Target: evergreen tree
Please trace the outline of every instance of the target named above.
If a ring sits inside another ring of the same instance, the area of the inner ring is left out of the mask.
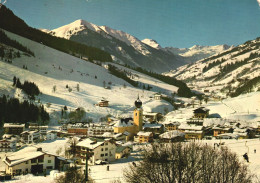
[[[16,81],[17,79],[15,75],[13,78],[13,86],[17,85],[16,84]]]
[[[17,78],[16,85],[16,87],[22,89],[22,85],[19,78]]]

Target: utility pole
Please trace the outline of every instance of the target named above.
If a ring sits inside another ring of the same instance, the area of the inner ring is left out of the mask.
[[[88,151],[86,151],[86,159],[85,172],[85,182],[89,181],[88,180]]]

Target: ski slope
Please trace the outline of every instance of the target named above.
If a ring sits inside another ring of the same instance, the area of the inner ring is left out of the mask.
[[[132,86],[123,80],[110,74],[106,68],[94,64],[53,49],[46,46],[24,38],[9,32],[5,31],[10,38],[16,40],[34,52],[35,57],[28,57],[21,53],[21,58],[15,58],[12,64],[2,61],[0,61],[0,95],[5,94],[11,97],[17,97],[21,99],[26,99],[26,95],[19,89],[12,87],[12,80],[14,76],[20,79],[22,83],[26,80],[36,83],[42,93],[36,100],[37,101],[44,105],[48,112],[52,113],[53,122],[60,118],[60,112],[62,107],[67,106],[69,111],[74,110],[79,107],[83,107],[87,113],[87,117],[96,120],[108,114],[118,117],[125,113],[133,110],[134,102],[139,94],[140,98],[143,102],[150,101],[150,97],[153,96],[154,92],[132,87]],[[173,91],[177,91],[177,87],[166,84],[143,74],[138,74],[138,80],[147,85],[149,84],[153,86],[155,91],[162,91],[168,93],[172,93]],[[102,108],[95,106],[101,99],[107,99],[110,103],[110,107],[106,108]],[[110,86],[111,89],[104,89],[104,82],[106,86]],[[28,70],[22,69],[23,65],[27,66]],[[71,93],[66,86],[67,85],[72,89]],[[79,91],[77,91],[77,85],[79,85]],[[56,91],[52,91],[55,85]],[[111,82],[111,85],[107,84]]]

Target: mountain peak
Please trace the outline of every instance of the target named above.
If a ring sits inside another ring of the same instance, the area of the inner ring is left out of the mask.
[[[142,42],[148,45],[149,46],[150,46],[156,49],[161,49],[162,48],[157,41],[154,41],[156,40],[145,38],[147,39],[143,39]]]

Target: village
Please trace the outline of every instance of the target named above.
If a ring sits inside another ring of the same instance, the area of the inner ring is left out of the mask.
[[[55,128],[48,126],[41,126],[36,123],[21,124],[7,123],[4,124],[4,134],[0,143],[1,167],[1,180],[10,180],[20,175],[32,174],[42,176],[49,175],[52,170],[65,171],[71,166],[76,164],[83,168],[87,161],[89,166],[98,165],[106,165],[108,170],[111,163],[115,164],[121,159],[127,159],[134,150],[134,146],[140,146],[155,143],[183,142],[194,141],[220,139],[219,143],[214,143],[214,147],[224,145],[225,141],[221,143],[221,139],[234,139],[238,140],[245,139],[252,139],[260,137],[260,122],[256,126],[241,124],[238,120],[223,119],[212,116],[215,112],[208,109],[202,106],[199,101],[194,98],[192,103],[185,106],[184,103],[178,103],[180,109],[187,109],[193,113],[191,118],[177,118],[176,110],[171,111],[167,114],[150,110],[142,106],[142,102],[138,97],[134,103],[134,110],[129,117],[119,119],[114,117],[108,117],[106,121],[100,122],[90,122],[62,121],[60,126]],[[109,101],[105,100],[101,100],[97,105],[99,107],[109,107]],[[163,100],[161,94],[157,93],[153,97],[152,102],[157,102]],[[59,147],[55,143],[61,141],[62,145]],[[212,123],[212,121],[220,121],[221,119],[222,123]]]

